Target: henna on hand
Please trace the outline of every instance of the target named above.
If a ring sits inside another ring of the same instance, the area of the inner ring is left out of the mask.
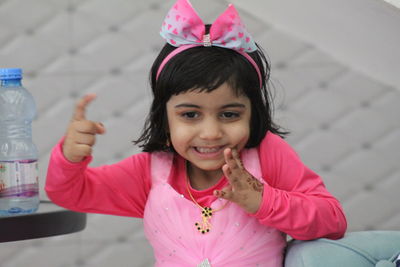
[[[251,176],[247,178],[247,182],[251,188],[252,188],[256,191],[259,192],[263,192],[264,185],[257,179]]]
[[[249,213],[255,213],[259,208],[261,204],[263,195],[263,191],[264,187],[263,183],[256,178],[251,175],[245,168],[236,149],[228,149],[224,152],[226,164],[222,168],[223,171],[229,182],[228,186],[221,190],[216,190],[215,195],[236,203]]]

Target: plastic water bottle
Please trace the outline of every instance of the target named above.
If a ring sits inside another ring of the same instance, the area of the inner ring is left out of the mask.
[[[36,147],[32,141],[32,121],[36,116],[36,106],[32,96],[22,85],[22,69],[0,69],[0,78],[1,82],[0,91],[0,216],[5,216],[35,212],[38,208],[39,204],[38,159],[38,152]]]

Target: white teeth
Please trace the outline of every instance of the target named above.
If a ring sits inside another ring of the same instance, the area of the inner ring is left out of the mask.
[[[216,152],[220,150],[220,147],[208,148],[200,147],[196,147],[196,150],[201,153],[212,153]]]

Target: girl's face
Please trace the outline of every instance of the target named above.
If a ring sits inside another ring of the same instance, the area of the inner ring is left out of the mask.
[[[167,113],[170,139],[175,151],[188,161],[191,167],[200,171],[215,171],[220,169],[225,162],[223,152],[224,148],[235,148],[239,151],[244,148],[249,138],[250,132],[251,104],[247,96],[237,96],[230,86],[225,83],[218,88],[211,92],[190,91],[176,95],[171,97],[167,103]]]

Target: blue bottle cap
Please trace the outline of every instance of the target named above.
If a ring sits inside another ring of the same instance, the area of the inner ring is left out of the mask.
[[[20,68],[2,68],[4,69],[0,69],[0,79],[3,80],[18,79],[22,79],[22,69]]]

